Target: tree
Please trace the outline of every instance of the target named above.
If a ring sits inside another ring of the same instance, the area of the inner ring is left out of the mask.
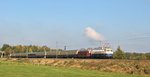
[[[121,48],[120,47],[119,45],[117,49],[114,53],[113,58],[118,59],[125,59],[125,54]]]
[[[146,54],[142,53],[141,56],[141,58],[139,59],[146,60]]]
[[[7,47],[5,50],[5,56],[9,57],[12,52],[12,48],[11,47]]]
[[[7,48],[11,47],[11,46],[7,44],[3,44],[2,49],[1,47],[1,51],[5,51]]]
[[[149,60],[150,60],[150,53],[146,53],[146,59]]]
[[[137,53],[133,52],[134,53],[130,53],[129,59],[134,60],[137,58]]]
[[[4,51],[4,55],[7,56],[9,56],[12,52],[12,47],[8,44],[3,44],[3,47],[2,45],[1,51]]]
[[[33,52],[32,48],[29,48],[28,52]]]

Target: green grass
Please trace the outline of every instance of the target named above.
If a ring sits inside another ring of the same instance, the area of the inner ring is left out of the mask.
[[[21,63],[7,62],[1,61],[0,64],[0,77],[143,77],[139,75],[119,74],[121,73],[108,73],[96,71],[86,70],[79,69],[73,68],[69,68],[57,67],[45,66],[39,65],[41,66],[36,65],[26,64]]]

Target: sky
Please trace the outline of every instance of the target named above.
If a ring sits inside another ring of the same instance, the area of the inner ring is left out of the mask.
[[[4,44],[17,45],[21,44],[22,45],[37,45],[41,46],[46,45],[52,48],[62,48],[66,45],[68,49],[75,49],[93,47],[98,47],[100,44],[100,42],[87,38],[84,33],[85,29],[89,27],[93,29],[100,34],[105,38],[105,42],[109,43],[114,50],[115,50],[119,44],[123,50],[133,52],[133,51],[140,52],[150,52],[150,0],[0,0],[0,47]]]

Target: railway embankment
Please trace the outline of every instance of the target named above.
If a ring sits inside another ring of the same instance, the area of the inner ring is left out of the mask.
[[[8,58],[2,58],[4,59],[0,59],[0,61],[8,61],[22,63],[37,65],[42,65],[51,66],[60,67],[73,68],[77,68],[85,70],[96,70],[104,72],[111,72],[124,73],[133,74],[146,75],[150,75],[150,60],[122,60],[106,59],[35,59],[19,58],[12,58],[6,59]]]

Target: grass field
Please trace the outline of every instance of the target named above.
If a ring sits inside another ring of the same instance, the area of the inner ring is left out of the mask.
[[[142,77],[144,76],[136,75],[123,74],[117,73],[108,73],[96,71],[86,70],[78,69],[74,68],[70,68],[56,67],[47,66],[39,65],[41,66],[35,65],[27,64],[12,62],[0,61],[0,77]]]

